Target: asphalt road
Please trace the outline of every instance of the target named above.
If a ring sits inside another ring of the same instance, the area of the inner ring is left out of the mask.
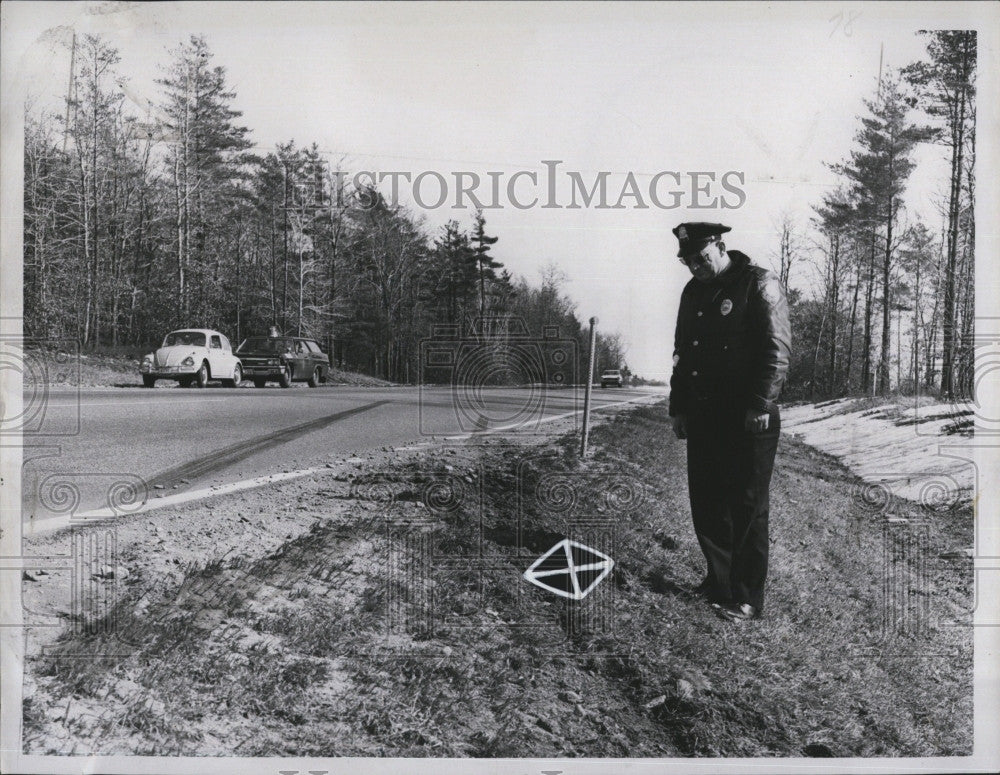
[[[545,419],[576,412],[582,414],[584,389],[482,389],[474,392],[447,388],[324,386],[313,390],[301,385],[284,391],[276,386],[263,389],[192,388],[51,390],[45,400],[39,435],[25,436],[22,511],[24,521],[64,517],[139,498],[148,499],[310,467],[372,450],[431,440],[452,439],[515,425],[520,433],[546,433],[551,426]],[[650,396],[649,389],[594,389],[593,409]]]

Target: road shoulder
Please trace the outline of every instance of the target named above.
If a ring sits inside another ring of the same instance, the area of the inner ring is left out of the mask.
[[[506,756],[953,756],[971,751],[971,561],[953,553],[971,527],[971,513],[925,514],[916,506],[888,521],[867,511],[854,495],[854,478],[840,465],[790,438],[781,442],[772,498],[772,570],[766,619],[740,627],[719,620],[687,591],[700,577],[700,555],[691,533],[681,444],[671,438],[663,404],[621,411],[593,432],[593,456],[580,462],[574,435],[515,439],[503,436],[359,459],[302,479],[122,521],[113,530],[115,554],[92,552],[90,611],[53,592],[70,588],[58,570],[24,583],[26,610],[68,624],[57,641],[50,630],[33,630],[26,679],[25,738],[28,751],[214,755]],[[525,583],[522,571],[566,532],[605,547],[615,560],[614,573],[578,604]],[[40,539],[29,548],[38,555],[71,551],[67,534]],[[886,609],[886,580],[907,593],[901,607]],[[917,525],[920,543],[894,543],[894,536]],[[905,616],[903,626],[886,626],[886,610]]]

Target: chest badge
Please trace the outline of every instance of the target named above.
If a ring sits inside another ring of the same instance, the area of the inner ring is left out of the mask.
[[[733,302],[727,298],[722,301],[720,308],[720,313],[724,316],[728,315],[731,311],[733,307]]]

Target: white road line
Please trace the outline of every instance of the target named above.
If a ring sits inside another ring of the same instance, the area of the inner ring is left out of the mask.
[[[46,402],[44,405],[47,408],[76,408],[100,406],[125,406],[148,405],[157,405],[165,407],[171,405],[162,401],[129,401],[87,402],[81,401],[76,403],[56,404]],[[193,403],[208,402],[229,401],[228,397],[223,397],[188,398],[168,399],[172,403]]]
[[[523,429],[526,424],[522,423],[488,429],[478,432],[454,436],[444,437],[448,441],[456,441],[493,434],[510,430]],[[645,395],[622,401],[591,407],[592,412],[607,408],[633,403],[642,399],[663,397],[658,394],[653,396]],[[567,418],[582,413],[583,409],[573,411],[540,419],[531,425],[545,423]]]
[[[231,493],[263,486],[267,484],[299,478],[331,469],[317,467],[263,476],[231,483],[166,496],[148,501],[140,507],[129,511],[120,511],[107,508],[98,509],[78,514],[73,518],[63,516],[29,521],[23,525],[22,535],[26,537],[54,531],[71,526],[83,526],[109,519],[128,517],[164,507],[176,505],[218,495]]]

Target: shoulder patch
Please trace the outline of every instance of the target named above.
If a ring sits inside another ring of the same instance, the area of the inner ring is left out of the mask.
[[[756,283],[761,297],[767,304],[772,306],[776,304],[780,301],[783,292],[778,275],[772,271],[762,267],[755,267],[756,271]]]
[[[777,280],[766,279],[762,285],[761,292],[762,297],[768,304],[773,305],[779,302],[781,294]]]

